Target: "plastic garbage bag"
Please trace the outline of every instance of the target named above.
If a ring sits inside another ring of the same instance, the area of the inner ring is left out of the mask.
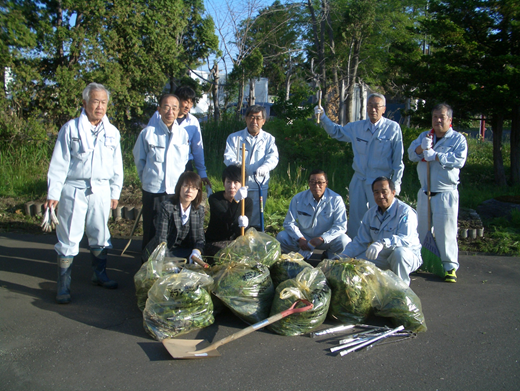
[[[274,287],[269,273],[269,269],[264,264],[258,263],[251,265],[247,263],[235,262],[219,265],[212,267],[212,274],[214,281],[212,292],[218,298],[239,317],[247,323],[253,324],[268,317],[274,295]]]
[[[325,275],[332,292],[329,314],[333,319],[336,319],[344,323],[358,323],[362,322],[371,314],[373,301],[379,284],[377,277],[377,272],[378,268],[370,262],[362,260],[344,258],[337,260],[324,260],[316,267],[321,269]]]
[[[290,254],[282,254],[276,262],[270,267],[270,271],[271,277],[273,281],[274,286],[277,287],[281,283],[289,279],[295,278],[303,269],[307,267],[312,268],[310,264],[306,262],[301,254],[293,252],[288,253]]]
[[[165,256],[166,252],[166,243],[164,242],[157,246],[150,256],[147,262],[145,262],[134,276],[134,282],[136,290],[137,304],[140,310],[143,311],[148,297],[148,292],[156,280],[167,275],[178,273],[185,263],[181,258],[169,258]]]
[[[172,338],[213,324],[214,320],[212,299],[207,289],[213,283],[213,279],[208,275],[188,270],[184,270],[179,273],[165,276],[158,279],[149,290],[145,308],[143,312],[144,327],[147,333],[159,341],[165,338]]]
[[[294,336],[304,334],[311,332],[320,326],[326,318],[330,303],[331,296],[331,292],[324,274],[320,269],[305,267],[294,279],[289,279],[283,282],[277,287],[271,310],[270,315],[276,314],[291,306],[297,299],[305,299],[313,304],[313,308],[305,312],[294,314],[284,318],[268,326],[270,330],[278,334],[289,336]],[[299,306],[305,306],[302,302]]]
[[[397,326],[403,325],[405,329],[414,332],[425,332],[427,328],[422,310],[421,302],[419,298],[408,285],[403,282],[396,274],[389,270],[384,271],[380,270],[380,277],[378,277],[380,282],[378,291],[374,299],[373,306],[375,311],[375,315],[385,317],[391,318],[393,323]]]
[[[253,228],[249,228],[244,235],[237,238],[226,247],[218,251],[215,257],[215,263],[218,264],[233,262],[240,262],[252,264],[261,263],[269,267],[275,263],[281,254],[281,250],[280,243],[273,237],[263,232],[259,232]]]

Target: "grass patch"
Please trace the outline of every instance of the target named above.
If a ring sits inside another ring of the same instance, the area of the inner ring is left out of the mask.
[[[312,121],[296,120],[290,125],[281,120],[274,119],[267,122],[264,128],[274,136],[280,153],[280,163],[272,173],[269,192],[264,214],[266,231],[274,235],[281,230],[290,201],[295,194],[306,189],[309,172],[317,167],[328,173],[329,188],[341,195],[348,207],[348,186],[353,174],[352,166],[353,154],[351,145],[333,140]],[[17,145],[4,142],[1,146],[0,159],[0,197],[28,201],[46,197],[47,172],[54,145],[55,139],[49,141],[33,142]],[[520,186],[501,188],[495,186],[491,142],[468,138],[469,153],[465,167],[461,171],[459,189],[461,207],[476,209],[483,201],[499,196],[520,194]],[[508,255],[520,255],[520,213],[512,215],[511,220],[501,219],[485,222],[485,235],[483,239],[459,241],[461,250],[476,251]],[[221,175],[224,166],[223,157],[227,135],[245,128],[245,122],[225,117],[220,123],[210,121],[202,124],[206,164],[209,178],[214,186],[214,191],[223,190]],[[410,162],[407,156],[407,148],[422,130],[404,128],[403,133],[405,152],[405,168],[400,199],[416,208],[417,194],[420,187],[415,163]],[[127,134],[122,137],[121,143],[125,175],[124,184],[126,188],[140,189],[140,183],[134,163],[132,151],[138,134]],[[504,165],[508,176],[510,166],[510,152],[508,144],[503,144]]]

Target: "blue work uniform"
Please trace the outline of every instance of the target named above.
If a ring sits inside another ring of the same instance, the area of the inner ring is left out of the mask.
[[[409,274],[419,268],[422,263],[421,252],[421,246],[417,229],[418,223],[416,211],[395,197],[393,202],[386,211],[382,212],[378,206],[370,208],[365,214],[357,235],[346,247],[342,255],[352,258],[366,259],[366,250],[372,243],[378,241],[382,243],[384,247],[375,260],[369,260],[381,269],[390,269],[403,280],[406,284],[410,284]]]
[[[242,164],[242,144],[245,144],[245,157],[246,185],[248,188],[248,197],[252,199],[253,203],[253,211],[250,223],[251,226],[260,227],[260,216],[259,187],[256,182],[254,174],[260,166],[267,168],[269,172],[276,167],[279,161],[279,156],[277,147],[275,143],[275,138],[270,134],[262,130],[255,136],[252,136],[246,127],[246,129],[230,134],[227,139],[224,157],[225,166]],[[260,182],[265,181],[261,187],[264,206],[267,198],[269,180],[270,176],[268,171],[266,176],[257,178]]]
[[[467,155],[467,142],[465,137],[451,128],[439,139],[430,131],[422,132],[417,139],[413,141],[408,149],[408,154],[411,161],[418,162],[417,170],[421,185],[418,195],[417,209],[418,213],[420,239],[423,240],[430,229],[428,225],[428,198],[426,194],[428,190],[427,175],[427,162],[423,160],[423,154],[418,155],[415,150],[427,135],[433,134],[433,149],[437,154],[435,161],[430,162],[431,204],[432,223],[436,242],[445,271],[459,268],[458,255],[457,233],[459,200],[458,186],[460,169],[464,166]]]
[[[190,149],[189,155],[189,159],[194,161],[197,172],[201,178],[207,178],[207,172],[205,164],[204,149],[200,125],[198,119],[189,112],[179,126],[185,129],[188,135],[188,141]],[[161,121],[161,116],[157,110],[150,119],[148,126],[155,126],[156,121]]]
[[[381,176],[389,177],[394,183],[399,195],[404,168],[403,159],[404,149],[402,139],[402,134],[399,124],[383,117],[374,125],[369,119],[349,123],[343,126],[333,123],[326,115],[322,115],[321,123],[326,132],[332,137],[340,141],[351,143],[354,155],[353,165],[354,173],[349,186],[349,210],[348,233],[352,238],[357,234],[361,221],[366,211],[375,205],[372,189],[372,184],[375,179]]]
[[[123,179],[123,167],[120,143],[120,133],[105,116],[97,127],[89,123],[84,109],[79,117],[69,121],[60,129],[48,171],[48,200],[59,200],[57,216],[60,224],[56,227],[58,242],[54,247],[59,256],[69,257],[77,255],[79,251],[79,244],[86,232],[90,249],[111,248],[110,235],[108,224],[112,199],[119,200]],[[80,120],[82,121],[84,133],[80,135]]]
[[[160,118],[153,122],[153,126],[148,126],[142,130],[135,144],[133,151],[134,159],[143,190],[143,235],[142,248],[144,249],[148,243],[155,235],[154,219],[162,202],[175,192],[175,187],[180,176],[184,172],[189,156],[189,141],[187,131],[174,122],[170,130]]]
[[[284,222],[284,231],[278,232],[277,239],[281,244],[282,251],[287,252],[296,252],[300,250],[298,240],[303,236],[307,241],[320,236],[325,242],[316,248],[323,250],[327,250],[330,256],[333,254],[341,253],[350,241],[350,238],[346,235],[347,225],[347,218],[345,205],[342,197],[338,194],[327,188],[319,201],[316,201],[310,190],[303,191],[295,195],[290,202],[289,209]]]

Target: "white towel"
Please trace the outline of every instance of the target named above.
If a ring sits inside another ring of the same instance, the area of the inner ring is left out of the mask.
[[[94,142],[92,134],[92,125],[89,120],[84,109],[83,108],[81,114],[79,118],[78,129],[79,136],[85,153],[90,152],[94,150]],[[110,123],[106,114],[102,119],[103,126],[105,130],[105,145],[108,146],[114,147],[117,145],[116,134],[116,128],[112,125]]]
[[[83,108],[81,114],[79,118],[78,128],[79,138],[80,138],[84,153],[94,150],[94,146],[92,138],[91,133],[92,124],[89,122],[88,118],[84,109]]]

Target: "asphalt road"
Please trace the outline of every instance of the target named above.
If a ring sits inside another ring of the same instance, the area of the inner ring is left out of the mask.
[[[411,287],[421,299],[428,331],[411,340],[377,346],[372,349],[340,357],[327,352],[342,335],[333,338],[283,337],[264,331],[258,331],[219,348],[222,357],[193,360],[173,360],[161,343],[150,338],[143,329],[142,316],[136,305],[133,276],[140,266],[138,255],[140,241],[133,241],[127,256],[119,256],[127,241],[115,239],[109,260],[109,276],[119,282],[119,290],[107,290],[90,284],[90,261],[85,242],[74,262],[72,274],[72,303],[68,305],[55,304],[56,257],[53,247],[56,240],[54,235],[3,234],[0,238],[0,390],[303,390],[520,390],[520,258],[492,256],[461,256],[458,284],[444,283],[434,276],[422,273],[413,276]],[[247,326],[229,312],[222,312],[213,326],[180,338],[203,338],[216,341]],[[322,327],[332,327],[334,323],[328,322]]]

